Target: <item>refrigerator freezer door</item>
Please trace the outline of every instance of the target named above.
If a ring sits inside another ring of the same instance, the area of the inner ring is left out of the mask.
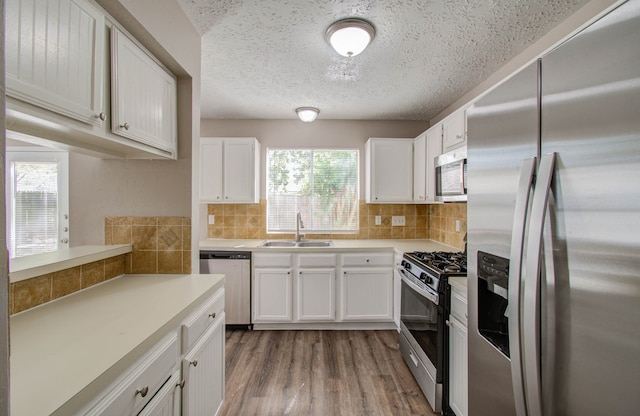
[[[542,153],[557,152],[555,174],[551,189],[550,233],[545,236],[546,287],[543,291],[543,323],[548,322],[542,336],[542,395],[545,415],[623,415],[638,414],[640,402],[640,206],[640,2],[633,0],[624,4],[542,59]]]
[[[537,64],[533,64],[515,75],[475,104],[467,111],[468,139],[468,235],[469,335],[469,412],[475,416],[514,415],[515,411],[510,360],[478,333],[478,303],[479,290],[477,268],[478,250],[509,259],[516,197],[523,160],[536,156],[538,152],[539,135],[537,79]]]

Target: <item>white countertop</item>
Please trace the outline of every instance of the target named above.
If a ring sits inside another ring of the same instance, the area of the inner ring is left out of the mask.
[[[11,259],[9,263],[9,274],[10,282],[15,282],[77,266],[131,252],[133,247],[129,244],[117,244],[115,245],[90,245],[73,247],[56,251]]]
[[[187,316],[196,305],[224,285],[224,275],[125,275],[10,317],[11,414],[15,416],[70,414],[105,388],[120,373],[128,368],[146,350],[151,347]]]
[[[208,239],[200,242],[199,246],[201,250],[244,250],[268,252],[273,251],[341,251],[395,250],[400,252],[421,251],[460,251],[459,249],[436,241],[424,239],[376,239],[344,240],[338,239],[332,240],[335,246],[329,247],[316,248],[280,247],[260,247],[258,246],[266,240],[264,239]]]
[[[448,281],[452,288],[460,293],[464,295],[465,299],[467,299],[467,283],[468,281],[466,276],[453,276],[448,278]]]

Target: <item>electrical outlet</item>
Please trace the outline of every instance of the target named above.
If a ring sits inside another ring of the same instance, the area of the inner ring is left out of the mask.
[[[381,225],[381,217],[382,216],[379,215],[375,216],[375,225]]]
[[[208,215],[208,224],[211,225],[215,224],[215,216],[213,215]]]
[[[455,230],[456,232],[460,232],[460,220],[455,220]]]
[[[392,226],[405,226],[405,216],[392,216]]]

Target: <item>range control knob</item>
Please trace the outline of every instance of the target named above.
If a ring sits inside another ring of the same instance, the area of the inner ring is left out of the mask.
[[[426,272],[422,272],[420,276],[420,280],[421,280],[428,284],[431,284],[433,280]]]
[[[411,264],[408,262],[403,260],[401,263],[401,266],[408,270],[412,269],[411,268]]]

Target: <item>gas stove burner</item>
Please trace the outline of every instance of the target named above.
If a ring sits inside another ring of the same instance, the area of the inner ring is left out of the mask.
[[[457,273],[461,271],[461,266],[457,264],[449,264],[444,267],[444,271],[447,273]]]

